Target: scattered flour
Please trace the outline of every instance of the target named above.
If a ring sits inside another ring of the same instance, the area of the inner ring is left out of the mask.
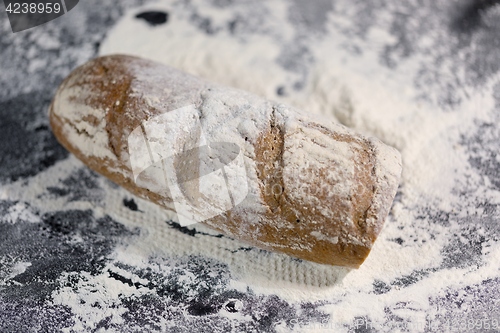
[[[348,37],[341,31],[342,15],[330,15],[327,25],[327,37],[311,36],[308,41],[314,57],[303,90],[295,91],[286,84],[296,79],[298,74],[280,65],[281,46],[294,41],[294,28],[286,18],[286,8],[283,1],[272,1],[265,4],[268,8],[265,22],[272,22],[274,34],[236,36],[225,30],[211,36],[195,27],[176,9],[158,3],[150,9],[167,9],[173,19],[164,26],[152,27],[132,17],[144,7],[129,13],[109,34],[101,49],[101,54],[127,53],[152,59],[223,84],[251,91],[265,97],[292,105],[311,113],[326,114],[363,133],[375,136],[399,149],[403,157],[403,178],[400,189],[402,198],[395,202],[392,212],[370,255],[360,269],[351,271],[305,263],[297,263],[277,254],[263,256],[259,253],[238,254],[224,259],[239,276],[242,289],[249,285],[256,291],[277,294],[290,300],[329,300],[334,302],[324,307],[336,322],[350,323],[353,318],[369,314],[375,323],[383,324],[385,318],[384,307],[410,300],[411,305],[420,316],[400,310],[394,312],[411,322],[425,322],[426,315],[433,313],[428,297],[448,287],[456,287],[481,281],[498,275],[497,257],[500,252],[498,244],[483,258],[485,264],[479,268],[443,269],[404,289],[395,288],[382,295],[373,294],[373,282],[377,280],[387,283],[416,271],[439,267],[442,261],[442,247],[459,225],[442,226],[417,219],[415,207],[435,202],[440,210],[451,211],[458,208],[461,198],[452,194],[457,182],[470,175],[466,153],[460,145],[460,135],[470,129],[474,121],[487,119],[494,107],[493,81],[482,91],[469,91],[464,103],[455,112],[444,112],[436,105],[419,99],[412,80],[417,73],[419,63],[426,60],[424,56],[409,59],[395,71],[379,64],[380,46],[393,38],[383,27],[372,29],[364,40],[358,40],[364,52],[357,56],[341,47]],[[402,247],[394,241],[402,232],[397,226],[402,226],[419,241]],[[228,8],[210,12],[202,11],[216,24],[226,21]],[[209,253],[221,260],[228,254],[207,251],[208,243],[191,244],[192,252]],[[276,94],[277,86],[283,86],[288,93],[283,96]],[[206,8],[201,1],[195,1],[197,8]],[[493,198],[499,199],[499,193],[490,193]]]
[[[28,221],[26,222],[35,223],[40,222],[40,218],[32,212],[28,205],[27,206],[25,203],[19,202],[9,208],[3,218],[5,222],[14,224],[19,220]]]
[[[233,35],[224,30],[210,36],[191,23],[185,11],[167,3],[161,2],[131,11],[109,33],[100,50],[101,54],[126,53],[155,60],[220,83],[251,91],[265,97],[292,105],[311,113],[328,115],[360,132],[375,136],[399,149],[403,157],[403,176],[399,195],[381,233],[365,263],[357,271],[294,260],[286,255],[257,251],[236,251],[242,244],[226,238],[204,237],[190,237],[165,226],[172,215],[141,199],[135,199],[143,212],[133,212],[122,206],[125,190],[110,186],[104,179],[101,185],[105,190],[105,199],[96,207],[86,202],[68,202],[43,197],[43,189],[65,173],[83,165],[73,156],[31,179],[28,184],[14,183],[3,189],[8,197],[29,202],[40,211],[56,209],[92,208],[98,214],[107,214],[131,228],[140,228],[140,235],[115,253],[115,261],[138,267],[147,267],[149,257],[171,257],[193,254],[211,257],[228,264],[233,275],[231,286],[244,292],[249,287],[257,293],[276,294],[291,302],[310,301],[326,301],[322,309],[332,315],[332,322],[349,325],[357,317],[369,315],[374,324],[383,324],[386,319],[385,309],[390,308],[393,313],[410,322],[420,323],[439,314],[428,299],[446,288],[458,288],[499,276],[500,245],[492,243],[480,266],[463,268],[439,268],[443,260],[442,248],[459,227],[453,220],[446,226],[430,222],[426,217],[418,217],[417,207],[432,205],[450,213],[460,208],[460,197],[453,194],[454,187],[468,177],[479,177],[468,167],[466,151],[460,144],[460,136],[470,130],[475,120],[487,119],[494,106],[492,81],[482,92],[471,91],[463,104],[453,112],[443,112],[438,106],[418,99],[412,80],[423,57],[410,59],[396,72],[379,64],[379,46],[392,38],[384,29],[370,31],[368,37],[359,41],[365,53],[356,56],[341,47],[348,37],[341,32],[342,16],[330,14],[326,36],[311,36],[308,42],[314,54],[303,89],[295,92],[289,83],[297,80],[300,74],[286,69],[278,62],[282,51],[280,46],[294,41],[294,28],[286,19],[285,1],[269,1],[263,22],[274,33]],[[89,285],[101,287],[100,292],[77,295],[74,291],[62,289],[53,297],[56,303],[67,305],[84,318],[109,315],[78,304],[83,297],[89,304],[95,297],[117,299],[117,293],[141,293],[131,288],[117,290],[117,282],[109,279],[103,272],[103,276],[88,276]],[[426,277],[405,288],[395,287],[383,294],[373,293],[373,281],[380,281],[389,285],[394,280],[420,270],[429,272]],[[167,25],[151,27],[133,16],[146,9],[167,10],[170,15]],[[231,10],[245,10],[244,7],[213,9],[200,1],[193,1],[215,24],[229,20]],[[407,242],[402,246],[393,240],[403,233],[414,236],[415,242]],[[500,202],[500,194],[491,190],[487,195],[495,202]],[[396,308],[400,302],[405,302],[414,310],[409,312],[406,307]],[[212,230],[196,224],[196,229],[211,234]],[[276,88],[282,86],[288,94],[276,95]],[[83,321],[74,328],[86,328]],[[28,191],[31,184],[41,184]],[[121,320],[113,315],[112,320]]]

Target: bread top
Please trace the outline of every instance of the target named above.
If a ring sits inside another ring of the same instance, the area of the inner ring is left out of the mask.
[[[60,86],[50,107],[50,120],[54,132],[61,143],[91,168],[137,195],[150,200],[168,209],[174,210],[173,198],[161,188],[158,178],[145,176],[143,187],[137,185],[129,150],[129,139],[132,132],[150,121],[169,128],[164,138],[148,142],[176,151],[200,144],[200,134],[189,131],[190,121],[187,117],[170,118],[169,124],[161,123],[162,117],[170,112],[191,106],[195,109],[207,142],[231,142],[239,147],[244,161],[248,193],[242,202],[226,212],[207,219],[204,223],[226,234],[266,249],[277,250],[301,258],[321,263],[357,267],[364,261],[382,228],[398,186],[401,170],[401,158],[398,151],[375,138],[368,138],[328,119],[307,114],[295,108],[272,102],[244,91],[218,85],[151,61],[124,55],[113,55],[94,59],[73,71]],[[213,196],[203,200],[216,200],[218,193],[214,187]]]

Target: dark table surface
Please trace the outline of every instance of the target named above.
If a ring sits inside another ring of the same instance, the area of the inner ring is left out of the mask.
[[[494,105],[487,105],[460,140],[471,177],[456,185],[453,194],[461,203],[459,207],[447,208],[437,202],[408,203],[401,191],[395,202],[413,212],[412,224],[421,224],[433,242],[432,231],[449,229],[445,243],[434,244],[443,261],[387,281],[369,280],[368,287],[351,291],[366,298],[366,304],[347,303],[345,313],[332,313],[327,306],[342,304],[343,299],[352,299],[345,286],[336,294],[337,283],[353,272],[339,268],[324,268],[252,248],[198,226],[184,228],[165,218],[151,206],[127,193],[88,169],[57,143],[50,129],[47,116],[48,105],[59,83],[75,67],[96,56],[107,33],[128,9],[143,5],[145,1],[133,0],[110,2],[87,0],[79,3],[71,12],[49,23],[18,33],[12,33],[3,6],[0,13],[0,332],[53,332],[57,331],[128,332],[158,331],[181,332],[275,332],[300,331],[393,332],[396,324],[431,322],[434,326],[409,327],[409,332],[500,332],[500,258],[491,255],[500,247],[500,199],[500,159],[500,2],[491,0],[447,1],[353,1],[345,15],[359,30],[349,32],[363,36],[377,22],[370,18],[385,13],[388,24],[384,27],[394,40],[380,50],[380,65],[396,72],[407,59],[426,58],[413,81],[421,99],[435,105],[436,115],[455,112],[467,102],[467,91],[493,94]],[[318,8],[335,12],[338,1],[303,2],[289,1],[302,14],[301,29],[315,29]],[[284,261],[293,264],[306,278],[290,279],[265,270],[273,263],[281,270]],[[403,248],[410,243],[414,229],[401,229],[400,235],[392,240]],[[184,244],[198,242],[224,253],[196,253]],[[273,292],[272,286],[282,284],[291,290],[306,290],[295,302],[283,290]],[[423,302],[415,292],[424,284],[437,286]],[[435,50],[423,42],[426,37],[435,36],[440,46]],[[233,1],[212,1],[212,7],[231,6]],[[445,67],[455,69],[459,76],[444,76]],[[467,276],[469,271],[471,279],[462,278],[460,283],[447,283],[459,276]],[[150,229],[138,222],[151,218]],[[193,15],[193,25],[200,25],[200,18]],[[154,243],[163,238],[163,245]],[[359,306],[360,310],[346,309]]]

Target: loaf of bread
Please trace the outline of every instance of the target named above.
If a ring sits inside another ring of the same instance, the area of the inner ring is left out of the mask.
[[[228,236],[264,249],[283,252],[295,257],[324,264],[358,267],[365,260],[382,227],[398,187],[401,170],[401,159],[398,151],[375,138],[364,137],[328,119],[310,115],[291,107],[269,101],[249,93],[232,88],[220,86],[169,67],[148,60],[122,55],[113,55],[94,59],[74,70],[59,87],[50,107],[50,120],[53,131],[60,143],[92,169],[138,196],[149,200],[167,209],[176,211],[182,225],[201,222]]]

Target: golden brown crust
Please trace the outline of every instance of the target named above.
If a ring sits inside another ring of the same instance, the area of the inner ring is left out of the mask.
[[[252,140],[253,152],[246,155],[251,160],[260,191],[259,208],[254,215],[248,215],[249,210],[235,208],[203,222],[213,228],[234,237],[266,249],[280,251],[296,257],[324,264],[358,267],[367,256],[381,228],[395,193],[399,176],[397,168],[386,167],[381,163],[372,140],[347,132],[337,132],[317,122],[300,119],[296,121],[299,127],[348,146],[353,159],[352,175],[343,170],[344,165],[333,162],[329,165],[315,164],[300,171],[311,176],[291,181],[283,175],[288,169],[284,155],[291,153],[285,143],[289,142],[291,135],[283,120],[275,117],[278,108],[273,106],[266,127]],[[160,109],[150,104],[144,96],[148,91],[137,91],[145,88],[136,75],[137,68],[161,66],[155,63],[132,57],[118,55],[97,58],[73,71],[61,85],[50,107],[50,121],[53,131],[61,144],[94,170],[138,196],[147,199],[168,209],[173,209],[171,198],[137,186],[133,179],[128,153],[128,135],[146,120],[170,110],[190,103],[200,106],[203,102],[203,91],[212,86],[207,82],[172,70],[173,78],[165,78],[167,83],[160,96],[162,105],[167,105],[169,110]],[[84,151],[90,145],[97,145],[95,135],[87,133],[81,122],[93,129],[104,125],[107,155]],[[329,177],[332,172],[339,176],[346,175],[354,186],[347,196],[334,194],[330,189],[339,186],[339,179]],[[295,192],[301,186],[314,192],[309,201],[297,196]],[[92,108],[74,117],[75,109],[82,106]],[[77,142],[70,134],[89,138],[86,143]],[[398,154],[394,153],[396,164],[399,158]],[[318,207],[328,207],[328,213]],[[248,196],[247,200],[256,200]]]

